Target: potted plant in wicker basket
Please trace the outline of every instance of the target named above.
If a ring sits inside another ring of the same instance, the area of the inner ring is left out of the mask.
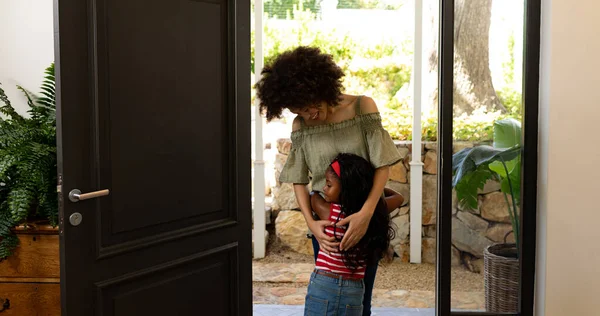
[[[507,233],[505,237],[505,243],[491,245],[484,250],[484,268],[486,307],[487,312],[517,312],[518,307],[519,279],[519,252],[520,230],[519,209],[521,174],[521,127],[520,122],[513,119],[507,119],[494,122],[494,139],[493,146],[484,145],[462,150],[453,155],[453,186],[456,191],[459,203],[475,210],[478,206],[478,190],[483,188],[485,183],[491,179],[500,182],[501,191],[504,195],[508,214],[512,225],[512,231]],[[510,233],[514,233],[515,243],[506,243],[506,238]]]

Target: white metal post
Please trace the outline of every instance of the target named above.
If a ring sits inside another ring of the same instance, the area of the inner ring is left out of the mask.
[[[255,100],[255,149],[254,172],[254,216],[253,242],[254,246],[253,253],[254,258],[265,258],[265,235],[266,231],[265,214],[265,163],[263,159],[263,151],[262,118],[260,114],[258,97]],[[257,83],[260,79],[263,66],[263,0],[255,0],[255,67],[255,78]]]
[[[412,160],[410,163],[410,263],[421,263],[422,235],[422,186],[423,164],[421,160],[421,140],[422,136],[421,127],[422,85],[422,42],[423,0],[415,0],[415,12],[413,64],[412,77],[413,75],[413,114],[412,143]]]

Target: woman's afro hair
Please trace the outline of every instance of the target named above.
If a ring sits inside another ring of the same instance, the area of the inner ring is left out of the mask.
[[[336,106],[339,102],[342,92],[342,78],[344,74],[340,67],[335,63],[331,55],[322,53],[319,48],[313,47],[302,46],[283,52],[265,66],[262,71],[262,79],[255,84],[257,95],[260,101],[260,107],[261,113],[265,113],[268,121],[281,117],[282,112],[285,108],[292,109],[299,109],[309,106],[317,106],[324,102],[331,106]]]

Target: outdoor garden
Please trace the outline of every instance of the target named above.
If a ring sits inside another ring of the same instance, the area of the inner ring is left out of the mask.
[[[422,264],[410,264],[410,165],[412,150],[412,111],[414,2],[406,0],[368,1],[289,0],[285,1],[265,1],[264,48],[265,63],[281,52],[299,45],[316,46],[332,55],[345,72],[344,84],[347,93],[371,96],[378,105],[385,127],[395,141],[404,161],[392,167],[389,186],[405,196],[404,205],[392,213],[396,236],[389,251],[389,257],[379,268],[375,285],[374,306],[397,307],[433,307],[435,290],[437,165],[437,1],[423,1],[423,39],[422,156],[423,168],[422,233]],[[455,172],[452,214],[452,308],[476,310],[486,309],[485,300],[486,248],[494,244],[512,247],[517,239],[520,171],[519,163],[521,107],[522,19],[522,1],[456,0],[455,35],[454,148],[453,167]],[[292,186],[277,180],[289,153],[292,115],[288,113],[284,118],[267,124],[264,129],[268,211],[267,218],[268,239],[266,257],[254,260],[254,304],[303,304],[307,278],[314,265],[310,240],[306,238],[306,225],[295,201]],[[517,260],[513,250],[508,257]]]

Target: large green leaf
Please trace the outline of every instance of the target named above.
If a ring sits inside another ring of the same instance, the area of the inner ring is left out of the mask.
[[[496,121],[494,124],[494,141],[493,146],[496,148],[511,148],[516,146],[520,146],[522,141],[521,136],[521,123],[515,119],[509,118],[502,120]]]
[[[498,174],[502,178],[506,178],[507,174],[504,166],[502,162],[500,161],[495,161],[489,164],[489,169]],[[515,167],[520,161],[518,158],[505,162],[509,174],[513,171]]]
[[[520,147],[516,147],[507,149],[500,149],[485,145],[484,145],[472,148],[466,148],[453,155],[452,167],[454,175],[453,180],[453,186],[457,185],[465,175],[476,170],[480,165],[487,165],[495,161],[502,161],[500,160],[509,161],[514,159],[520,154]]]
[[[462,207],[466,207],[472,209],[477,209],[478,205],[478,190],[483,189],[486,182],[493,177],[493,173],[485,166],[481,166],[473,172],[466,174],[457,184],[455,188],[457,196],[459,202]]]
[[[509,176],[502,179],[501,184],[501,188],[502,192],[504,192],[513,196],[517,204],[519,204],[520,198],[521,173],[521,164],[517,163],[509,174]],[[510,184],[508,183],[510,179]]]

